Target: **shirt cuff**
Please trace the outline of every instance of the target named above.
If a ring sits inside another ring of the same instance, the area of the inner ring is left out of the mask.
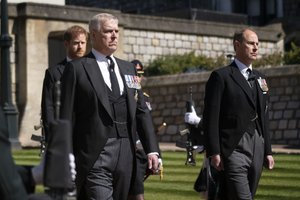
[[[159,157],[160,157],[158,152],[153,152],[146,154],[149,155],[157,155],[159,159]]]

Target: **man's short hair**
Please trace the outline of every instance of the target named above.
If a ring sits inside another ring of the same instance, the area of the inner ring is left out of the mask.
[[[242,41],[243,43],[244,37],[244,33],[247,29],[248,30],[255,32],[252,28],[248,27],[249,28],[246,28],[239,30],[234,33],[233,40],[233,45],[235,50],[235,44],[234,46],[235,41],[237,41],[241,43]]]
[[[84,34],[86,37],[87,40],[88,38],[88,34],[86,30],[82,27],[77,25],[73,25],[75,26],[72,26],[65,31],[64,36],[64,41],[69,41],[74,37],[80,34]]]
[[[101,26],[105,21],[110,20],[115,20],[118,24],[118,18],[115,16],[111,14],[107,13],[102,13],[98,14],[92,17],[92,18],[89,22],[89,30],[91,34],[93,30],[94,31],[99,31],[101,30]]]

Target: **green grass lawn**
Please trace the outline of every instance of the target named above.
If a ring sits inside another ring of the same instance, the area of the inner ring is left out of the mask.
[[[203,154],[197,154],[197,166],[185,166],[186,152],[163,152],[163,164],[164,168],[163,179],[161,182],[158,176],[150,176],[145,182],[145,199],[152,200],[197,200],[202,199],[198,193],[193,190],[193,186],[203,161]],[[300,155],[274,154],[276,164],[275,165],[275,169],[271,170],[264,170],[256,196],[256,200],[300,200]],[[15,151],[12,153],[17,164],[30,165],[34,165],[38,164],[40,159],[38,155],[39,151],[35,149],[33,150],[27,150]],[[37,192],[43,192],[43,187],[38,185]]]

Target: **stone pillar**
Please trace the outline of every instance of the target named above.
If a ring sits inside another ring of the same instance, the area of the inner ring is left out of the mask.
[[[23,69],[18,73],[23,73],[19,76],[23,77],[19,85],[19,90],[22,91],[20,99],[22,99],[22,106],[23,114],[20,126],[20,139],[23,146],[25,144],[31,146],[37,143],[29,140],[28,140],[34,132],[34,125],[39,124],[40,120],[41,104],[41,99],[42,87],[45,70],[48,66],[48,30],[48,25],[45,20],[31,19],[27,19],[25,22],[25,31],[24,38],[27,42],[25,47],[23,47],[25,55],[21,53],[20,57],[24,57],[26,59],[20,61],[19,65]]]
[[[24,45],[20,47],[23,52],[19,52],[19,60],[20,71],[18,71],[20,77],[18,90],[20,91],[19,98],[23,113],[20,125],[20,139],[22,146],[36,146],[37,142],[29,140],[32,134],[39,134],[42,132],[35,132],[33,126],[40,123],[42,87],[45,71],[49,66],[49,54],[48,39],[51,32],[64,31],[69,27],[76,24],[82,26],[88,30],[87,23],[78,23],[63,21],[58,22],[44,19],[36,19],[26,18],[23,23],[24,33],[20,39],[20,44]],[[25,45],[22,41],[27,41]]]

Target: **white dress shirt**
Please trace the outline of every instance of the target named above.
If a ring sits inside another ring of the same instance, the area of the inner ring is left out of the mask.
[[[247,81],[249,76],[249,75],[247,71],[248,68],[252,70],[252,65],[248,66],[247,66],[241,62],[237,59],[235,57],[235,60],[234,60],[238,67],[241,73],[245,78]]]
[[[109,72],[108,70],[109,66],[108,60],[105,55],[102,54],[94,49],[92,49],[92,53],[93,53],[97,61],[98,65],[103,77],[105,82],[107,86],[111,89],[111,84]],[[115,66],[115,71],[120,89],[120,93],[123,94],[124,90],[124,84],[121,77],[120,73],[119,68],[116,61],[115,60],[115,59],[112,54],[110,57],[111,57],[114,62]],[[152,152],[147,154],[148,155],[157,155],[158,157],[159,153],[157,152]]]
[[[107,86],[112,90],[111,88],[111,84],[109,70],[109,62],[105,55],[102,54],[94,49],[92,49],[92,52],[94,55],[98,64],[100,70],[102,74],[104,80]],[[114,62],[115,68],[114,66],[114,70],[116,74],[118,81],[118,82],[120,89],[120,95],[123,94],[124,90],[124,85],[120,72],[118,65],[113,56],[114,55],[110,55],[110,56]]]

